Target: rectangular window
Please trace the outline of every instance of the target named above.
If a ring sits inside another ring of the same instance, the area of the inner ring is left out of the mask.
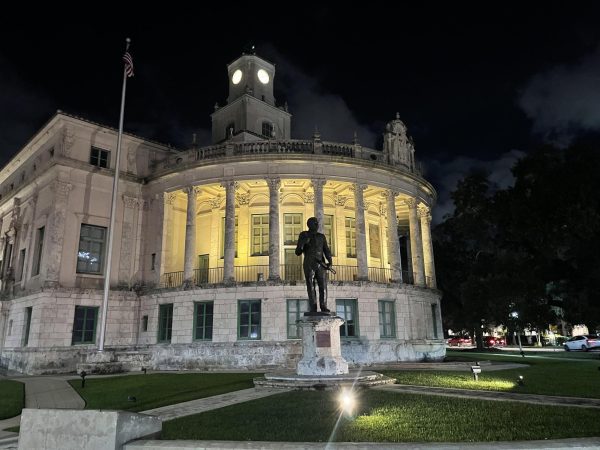
[[[253,256],[268,255],[269,249],[269,214],[264,214],[262,215],[252,215],[252,248],[251,255]]]
[[[105,168],[109,168],[110,153],[109,151],[101,149],[95,147],[91,147],[90,158],[90,164],[98,167]]]
[[[81,226],[77,264],[77,273],[86,273],[101,274],[103,270],[105,246],[105,242],[107,227],[95,226],[86,224],[82,224]]]
[[[214,302],[203,302],[201,303],[195,303],[194,318],[194,339],[199,340],[212,340],[213,322],[213,316]]]
[[[346,321],[340,327],[340,337],[358,337],[358,327],[357,306],[356,299],[338,299],[336,302],[336,314]]]
[[[143,332],[147,332],[148,330],[148,315],[144,315],[142,318],[142,330]]]
[[[159,306],[159,317],[158,338],[158,342],[170,342],[172,335],[173,304],[163,304]]]
[[[438,337],[437,315],[437,305],[432,303],[431,307],[432,315],[433,335],[436,340]]]
[[[325,236],[332,255],[335,255],[335,245],[334,222],[334,215],[323,215],[323,233]]]
[[[19,257],[17,275],[16,273],[15,281],[20,281],[23,277],[25,265],[25,257],[26,249],[21,249],[19,253]]]
[[[308,304],[308,300],[304,299],[287,299],[287,335],[288,339],[297,339],[301,338],[300,330],[296,322],[303,316],[303,313],[309,311]]]
[[[72,336],[72,345],[81,344],[91,344],[95,343],[96,326],[98,313],[98,307],[80,306],[75,306],[74,322]]]
[[[379,300],[379,318],[380,338],[395,338],[395,310],[393,301]]]
[[[369,223],[369,238],[370,256],[377,259],[381,258],[381,247],[380,238],[379,225]]]
[[[23,340],[23,345],[25,348],[28,344],[30,329],[32,313],[32,307],[26,307],[25,310],[25,326]]]
[[[225,244],[225,217],[222,218],[221,237],[221,246],[220,244],[221,252],[221,258],[224,258]],[[235,219],[234,232],[234,239],[235,257],[239,256],[238,255],[238,218],[236,215]]]
[[[8,270],[11,266],[12,250],[13,246],[12,243],[9,243],[5,245],[3,262],[2,271],[3,276],[6,276]]]
[[[284,235],[284,245],[297,245],[297,239],[303,227],[302,220],[302,214],[290,213],[283,215],[284,223],[283,229]]]
[[[39,275],[41,266],[44,239],[45,227],[40,227],[37,231],[36,242],[32,272],[32,276]]]
[[[345,217],[345,222],[346,246],[346,256],[354,258],[356,257],[356,223],[354,218]]]
[[[151,270],[155,270],[156,262],[156,253],[152,253],[151,256]]]
[[[257,340],[261,338],[261,300],[240,300],[238,304],[238,320],[239,324],[238,333],[238,338],[242,340]]]

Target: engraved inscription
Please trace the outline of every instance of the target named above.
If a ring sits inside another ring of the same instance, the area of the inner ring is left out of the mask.
[[[330,332],[328,331],[316,331],[316,346],[319,347],[331,347],[331,339]]]

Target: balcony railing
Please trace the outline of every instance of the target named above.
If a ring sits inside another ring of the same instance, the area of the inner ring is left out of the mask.
[[[234,266],[235,282],[260,282],[269,280],[269,265],[253,265],[249,266]],[[198,286],[202,285],[222,283],[224,274],[223,267],[203,269],[195,269],[193,283]],[[326,272],[329,281],[356,281],[358,277],[358,268],[354,266],[334,266],[336,273]],[[302,265],[288,265],[282,264],[280,268],[280,278],[285,281],[304,282],[304,273]],[[368,267],[368,280],[380,283],[392,283],[392,270],[387,268]],[[160,288],[175,288],[183,285],[183,271],[164,273],[161,277]],[[402,271],[402,283],[409,284],[414,284],[414,275],[410,272]]]
[[[229,142],[217,145],[193,149],[172,155],[162,161],[156,162],[155,168],[159,170],[184,167],[189,164],[199,161],[235,156],[283,153],[292,154],[312,154],[351,158],[366,160],[387,164],[383,151],[372,149],[356,144],[338,143],[315,140],[272,140],[245,142]],[[417,161],[410,166],[400,165],[405,169],[418,175],[422,175],[422,167]]]

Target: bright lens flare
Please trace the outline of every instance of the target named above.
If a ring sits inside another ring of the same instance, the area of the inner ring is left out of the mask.
[[[355,407],[356,400],[353,391],[343,389],[339,396],[340,409],[344,412],[351,414]]]

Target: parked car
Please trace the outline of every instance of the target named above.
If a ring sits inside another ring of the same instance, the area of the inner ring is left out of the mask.
[[[505,338],[501,337],[488,336],[484,336],[484,346],[487,347],[496,347],[505,346],[506,344]]]
[[[564,348],[566,351],[577,350],[587,351],[594,348],[600,348],[600,338],[596,335],[591,335],[582,335],[574,336],[567,340],[564,344]]]
[[[468,336],[452,336],[447,339],[447,345],[450,346],[468,346],[472,345],[472,341],[470,337]]]

